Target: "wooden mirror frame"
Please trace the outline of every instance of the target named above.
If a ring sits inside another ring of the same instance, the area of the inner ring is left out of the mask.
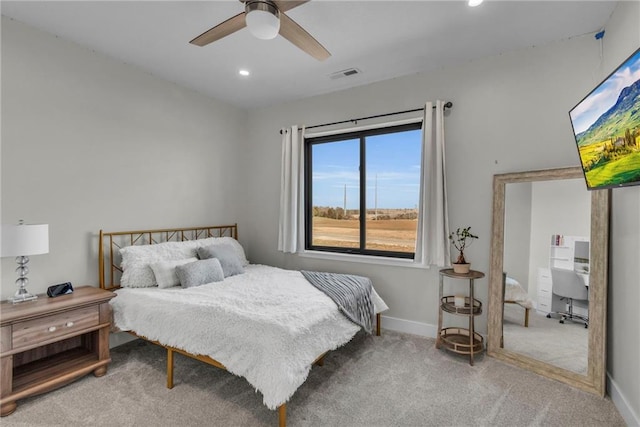
[[[503,312],[503,262],[505,211],[505,184],[584,178],[580,167],[565,168],[493,175],[493,208],[492,235],[489,280],[488,329],[487,351],[488,355],[536,373],[601,396],[605,395],[606,355],[606,315],[607,299],[610,190],[601,190],[591,191],[590,242],[589,315],[588,351],[587,374],[582,375],[501,347]]]

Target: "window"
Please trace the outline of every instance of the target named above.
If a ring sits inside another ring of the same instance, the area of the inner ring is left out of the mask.
[[[312,250],[406,258],[414,258],[416,242],[420,181],[421,147],[421,122],[405,125],[305,139],[305,249]]]

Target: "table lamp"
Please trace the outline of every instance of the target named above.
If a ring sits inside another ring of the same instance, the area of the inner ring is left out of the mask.
[[[18,225],[2,225],[0,252],[0,257],[16,256],[18,279],[15,281],[18,288],[14,296],[7,300],[13,303],[18,303],[37,299],[37,295],[31,294],[27,291],[26,286],[28,282],[27,276],[29,269],[27,265],[29,261],[29,256],[49,253],[49,247],[48,224],[35,224],[37,225],[25,224],[21,220]]]

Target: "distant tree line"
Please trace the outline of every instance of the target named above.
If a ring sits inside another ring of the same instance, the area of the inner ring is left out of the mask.
[[[355,219],[359,218],[359,210],[355,209],[348,209],[346,210],[341,207],[333,207],[313,206],[313,217],[322,217],[341,220],[344,219]],[[373,215],[375,220],[384,220],[407,219],[412,220],[417,219],[418,213],[416,209],[378,209],[377,211],[374,209],[370,209],[366,211],[368,215]]]
[[[313,217],[324,217],[334,219],[348,219],[350,210],[345,210],[341,207],[325,207],[313,206]],[[352,214],[356,214],[359,212],[356,210],[351,210]]]
[[[418,211],[412,210],[411,211],[393,214],[394,215],[384,214],[378,214],[376,218],[373,219],[384,220],[388,220],[405,219],[412,220],[417,219],[418,215]]]

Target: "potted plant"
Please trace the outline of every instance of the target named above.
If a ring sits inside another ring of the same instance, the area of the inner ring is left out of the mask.
[[[453,264],[453,269],[455,273],[465,274],[470,271],[470,263],[467,262],[464,256],[464,250],[478,237],[470,232],[470,226],[465,228],[458,228],[456,231],[449,234],[449,239],[453,247],[457,249],[459,253],[457,259]]]

